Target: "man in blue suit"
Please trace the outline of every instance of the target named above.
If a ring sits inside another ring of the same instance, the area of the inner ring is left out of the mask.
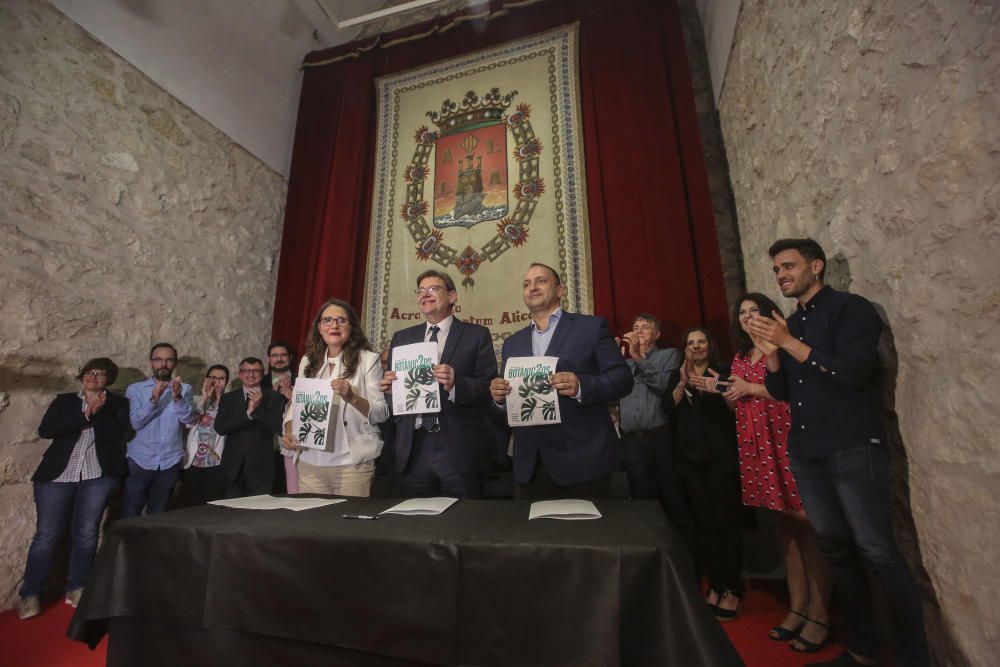
[[[556,271],[547,265],[535,263],[530,266],[523,282],[523,299],[532,317],[532,324],[507,338],[502,349],[503,367],[511,357],[554,356],[559,360],[550,382],[559,395],[561,424],[513,428],[515,498],[599,498],[608,496],[610,477],[618,463],[618,438],[609,415],[608,404],[628,395],[633,387],[633,377],[611,335],[606,321],[602,318],[563,311],[560,306],[565,290]],[[497,408],[502,410],[511,387],[501,376],[491,382],[490,391]]]
[[[396,332],[391,340],[391,348],[421,342],[436,342],[440,363],[432,368],[441,388],[442,405],[440,414],[396,416],[395,455],[395,471],[401,475],[400,490],[407,497],[445,496],[461,498],[474,498],[480,495],[480,473],[484,471],[490,459],[493,438],[486,426],[484,408],[489,401],[489,383],[498,373],[490,331],[483,326],[460,321],[452,312],[458,297],[454,282],[447,273],[429,269],[418,276],[416,293],[419,308],[426,319],[425,323]],[[382,392],[389,393],[396,373],[387,370],[381,383]]]

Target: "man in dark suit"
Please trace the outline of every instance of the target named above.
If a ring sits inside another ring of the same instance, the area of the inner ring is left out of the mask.
[[[523,282],[523,299],[532,317],[532,323],[505,340],[502,351],[503,367],[511,357],[554,356],[559,358],[550,382],[559,395],[561,424],[513,428],[515,498],[600,498],[608,495],[611,474],[617,467],[618,438],[609,415],[608,404],[629,394],[633,386],[633,377],[611,335],[606,321],[602,318],[563,311],[560,306],[565,290],[556,271],[547,265],[535,263],[530,266]],[[490,391],[500,416],[511,386],[500,376],[491,382]]]
[[[486,428],[484,408],[489,400],[489,383],[497,374],[497,365],[490,332],[485,327],[460,321],[452,312],[458,297],[454,282],[448,274],[430,269],[418,276],[416,293],[419,308],[426,319],[425,323],[399,331],[392,337],[391,348],[421,342],[436,342],[440,363],[432,368],[442,392],[442,408],[439,414],[407,415],[396,417],[395,470],[401,475],[400,489],[408,498],[440,495],[462,498],[478,497],[480,493],[479,475],[489,462],[491,436]],[[396,373],[389,371],[384,374],[381,386],[383,392],[389,392]]]
[[[215,430],[226,438],[221,465],[226,481],[226,498],[232,498],[271,493],[274,479],[273,448],[274,436],[281,431],[285,400],[279,393],[260,387],[263,374],[263,362],[253,356],[241,360],[238,373],[243,387],[222,395],[215,423]]]

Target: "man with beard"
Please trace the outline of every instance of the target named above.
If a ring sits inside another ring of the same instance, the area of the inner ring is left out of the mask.
[[[532,324],[506,338],[502,350],[503,366],[512,357],[553,356],[559,358],[550,382],[559,396],[561,424],[519,427],[513,429],[513,466],[515,485],[514,496],[519,499],[559,498],[599,498],[608,496],[611,473],[617,468],[619,440],[612,423],[608,405],[629,394],[633,387],[633,377],[613,339],[603,318],[563,311],[560,304],[565,291],[557,272],[547,265],[536,263],[530,265],[522,284],[524,302],[532,316]],[[512,385],[500,376],[491,382],[490,391],[501,415]]]
[[[883,587],[894,636],[896,665],[924,665],[929,662],[919,590],[895,542],[891,523],[887,453],[883,444],[883,406],[880,386],[878,345],[883,323],[869,301],[860,296],[835,290],[823,284],[827,256],[813,239],[781,239],[769,249],[778,286],[785,297],[798,299],[797,311],[786,320],[779,315],[752,318],[747,325],[753,338],[764,346],[767,362],[766,388],[773,398],[790,402],[792,422],[789,444],[791,466],[805,510],[819,537],[821,550],[833,568],[838,597],[848,621],[847,651],[825,665],[877,665],[880,649],[864,564]]]
[[[193,408],[191,385],[182,382],[180,377],[172,377],[178,359],[176,348],[168,343],[157,343],[150,349],[151,378],[129,385],[125,395],[129,399],[131,425],[137,434],[127,446],[128,472],[124,486],[122,515],[124,519],[139,516],[145,506],[147,514],[154,514],[165,510],[179,476],[184,452],[182,429],[198,420]]]
[[[283,341],[272,341],[267,349],[268,359],[268,372],[261,381],[261,387],[275,391],[283,395],[287,402],[291,400],[293,386],[295,381],[294,360],[294,352],[292,347]]]
[[[481,325],[464,322],[452,314],[458,295],[452,278],[445,272],[429,270],[418,275],[416,283],[417,302],[426,322],[397,332],[392,336],[391,347],[421,342],[433,342],[437,344],[439,362],[432,370],[441,388],[442,404],[440,414],[406,415],[396,418],[395,451],[395,470],[401,475],[400,492],[407,497],[446,496],[461,498],[477,498],[481,492],[480,473],[484,472],[490,456],[489,447],[491,440],[482,409],[488,400],[489,382],[498,373],[490,331]],[[380,389],[387,394],[396,375],[392,370],[385,372]]]

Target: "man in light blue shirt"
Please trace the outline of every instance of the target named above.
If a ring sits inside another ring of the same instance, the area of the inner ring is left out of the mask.
[[[150,349],[151,378],[128,386],[126,395],[130,403],[130,420],[136,435],[128,445],[127,454],[129,472],[124,484],[123,518],[138,517],[145,506],[147,515],[164,511],[180,473],[184,450],[182,429],[192,424],[196,417],[192,402],[192,388],[178,377],[172,377],[177,361],[177,352],[172,344],[158,343]]]

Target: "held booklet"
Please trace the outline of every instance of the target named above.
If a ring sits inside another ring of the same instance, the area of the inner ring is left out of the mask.
[[[432,367],[438,363],[437,350],[437,342],[422,342],[397,347],[392,350],[391,368],[396,374],[396,379],[392,385],[392,407],[394,415],[437,413],[441,410],[440,387],[433,374]]]
[[[321,450],[326,448],[326,443],[331,442],[336,431],[342,403],[332,390],[329,379],[297,378],[293,387],[292,406],[293,419],[292,421],[293,433],[302,447]]]
[[[512,427],[559,424],[561,417],[557,392],[553,389],[550,379],[555,370],[559,358],[550,356],[540,357],[513,357],[507,360],[504,377],[511,385],[511,391],[506,400],[508,425]]]

